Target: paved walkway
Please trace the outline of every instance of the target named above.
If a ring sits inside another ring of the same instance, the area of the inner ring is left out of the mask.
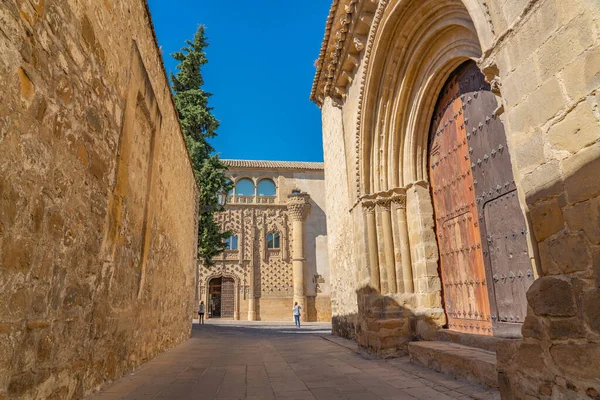
[[[387,360],[376,360],[359,353],[354,342],[330,336],[330,324],[308,323],[298,330],[291,324],[260,322],[217,321],[211,320],[202,326],[194,325],[192,339],[143,365],[134,373],[123,378],[88,398],[93,400],[116,399],[243,399],[330,400],[343,399],[360,400],[383,399],[429,399],[433,400],[466,399],[494,400],[500,398],[498,392],[457,380],[410,363],[407,358]]]

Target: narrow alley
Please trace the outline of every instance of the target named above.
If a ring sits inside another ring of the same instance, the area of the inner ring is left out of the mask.
[[[460,381],[410,363],[407,357],[390,360],[377,360],[358,353],[356,343],[330,335],[330,323],[309,323],[297,330],[292,324],[260,322],[218,321],[211,320],[203,326],[194,325],[193,334],[190,340],[143,365],[140,369],[110,385],[100,392],[90,396],[89,400],[128,399],[270,399],[327,400],[344,399],[363,400],[388,399],[392,400],[425,399],[445,400],[450,399],[472,399],[491,400],[500,398],[498,391]]]

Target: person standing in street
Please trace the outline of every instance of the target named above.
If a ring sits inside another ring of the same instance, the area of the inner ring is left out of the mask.
[[[203,301],[201,301],[199,307],[199,313],[198,311],[199,317],[199,324],[204,324],[204,323],[205,305]]]
[[[301,309],[302,307],[297,304],[299,303],[295,302],[293,309],[293,313],[295,325],[299,328],[300,328],[300,323]]]

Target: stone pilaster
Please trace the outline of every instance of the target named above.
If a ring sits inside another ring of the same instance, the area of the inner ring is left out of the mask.
[[[255,268],[254,263],[251,262],[249,265],[249,282],[248,291],[249,295],[248,302],[248,321],[256,321],[256,314],[255,283]]]
[[[402,293],[414,293],[414,287],[411,255],[406,212],[406,194],[392,196],[391,200],[394,206],[397,219],[398,233],[400,244],[401,261],[402,271]]]
[[[388,292],[392,294],[397,292],[396,272],[395,267],[394,246],[391,213],[391,200],[389,197],[377,200],[377,203],[381,217],[383,240],[385,263],[384,269],[385,268],[388,284],[387,283]]]
[[[371,201],[363,201],[363,208],[365,213],[367,226],[368,256],[370,275],[370,285],[379,292],[381,291],[381,287],[379,267],[377,232],[375,209],[375,203]]]
[[[310,197],[307,193],[294,193],[288,196],[288,201],[287,205],[289,214],[292,221],[293,246],[292,251],[293,279],[293,294],[294,302],[297,302],[303,309],[301,320],[306,322],[307,314],[305,291],[305,270],[304,227],[304,223],[309,212],[311,206],[309,201]]]

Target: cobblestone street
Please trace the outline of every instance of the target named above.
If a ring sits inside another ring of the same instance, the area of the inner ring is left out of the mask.
[[[89,399],[300,399],[334,400],[339,399],[369,400],[374,399],[473,399],[491,400],[500,398],[497,391],[453,379],[410,363],[408,358],[377,360],[360,353],[354,342],[330,336],[330,324],[308,323],[298,330],[291,324],[260,322],[216,321],[211,320],[202,326],[194,325],[192,339],[149,362],[136,371],[93,395]]]

